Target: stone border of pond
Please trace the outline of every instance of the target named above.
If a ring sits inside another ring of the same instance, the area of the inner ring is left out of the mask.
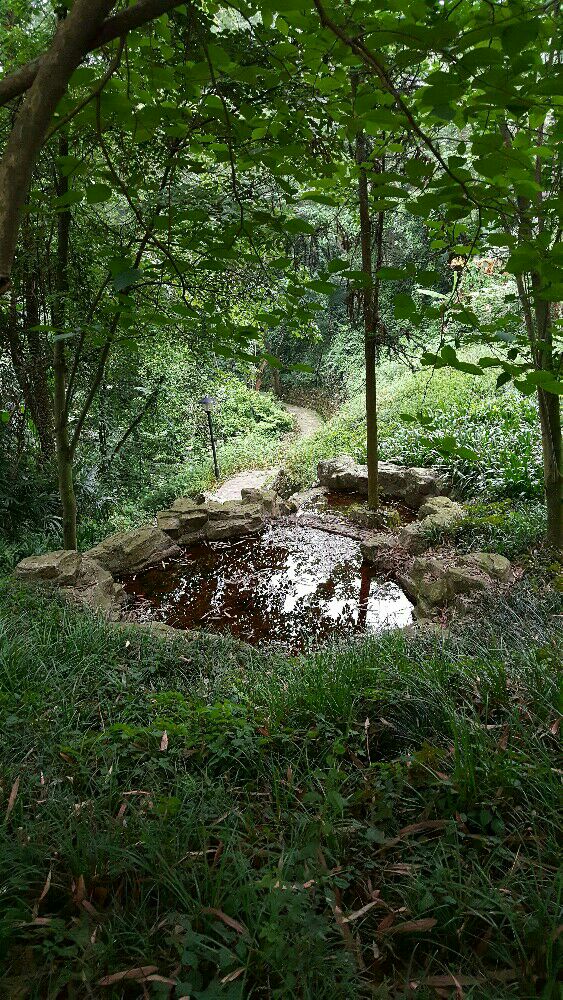
[[[17,580],[61,591],[65,596],[118,621],[122,617],[125,595],[120,579],[182,557],[182,547],[204,542],[229,541],[260,532],[268,520],[298,513],[303,527],[313,517],[314,527],[358,539],[363,557],[399,584],[415,604],[416,618],[423,622],[433,618],[445,608],[460,609],[467,598],[489,587],[510,586],[517,574],[508,559],[495,553],[481,552],[464,555],[436,552],[422,559],[421,554],[432,546],[432,532],[455,526],[464,518],[465,508],[447,496],[447,483],[439,470],[382,462],[378,465],[381,495],[417,511],[416,520],[387,530],[370,530],[366,517],[358,526],[330,514],[323,519],[306,514],[306,506],[317,497],[335,492],[367,495],[367,467],[356,463],[351,456],[344,455],[318,463],[318,487],[286,498],[272,490],[244,489],[240,501],[221,502],[183,497],[156,515],[156,523],[113,534],[85,553],[68,550],[58,550],[22,560],[14,570]]]

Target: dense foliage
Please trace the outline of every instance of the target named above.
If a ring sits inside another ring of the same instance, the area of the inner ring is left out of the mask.
[[[561,5],[527,0],[106,0],[5,0],[0,14],[0,577],[0,992],[8,1000],[152,997],[203,1000],[448,997],[471,1000],[554,1000],[558,995],[558,702],[563,540],[561,399],[562,391]],[[197,496],[215,484],[203,395],[212,395],[221,479],[241,470],[280,466],[295,489],[313,484],[318,460],[345,453],[369,465],[369,503],[377,506],[377,458],[440,468],[466,507],[464,518],[429,539],[445,552],[489,549],[512,558],[514,585],[506,595],[480,598],[465,625],[387,633],[296,657],[203,633],[165,641],[145,630],[110,622],[6,578],[22,557],[62,547],[84,550],[113,531],[145,523],[178,496]],[[301,439],[284,403],[315,408],[326,421],[316,433]]]

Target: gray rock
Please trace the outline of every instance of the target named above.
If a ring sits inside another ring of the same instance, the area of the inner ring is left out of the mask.
[[[177,499],[170,508],[157,513],[157,526],[179,544],[184,545],[189,545],[202,540],[205,536],[204,528],[208,520],[208,511],[206,506],[188,497]]]
[[[399,535],[399,544],[410,553],[419,554],[426,550],[431,544],[431,530],[448,530],[462,521],[465,515],[465,508],[461,505],[444,496],[427,499],[420,507],[418,513],[419,520],[403,527]]]
[[[264,527],[265,519],[262,507],[257,504],[245,502],[229,501],[222,503],[210,501],[206,506],[208,513],[208,521],[205,528],[205,535],[208,541],[226,540],[239,537],[258,532]]]
[[[324,487],[312,487],[312,488],[293,494],[289,497],[289,501],[293,504],[296,510],[300,510],[308,507],[318,501],[322,501],[323,498],[326,497],[328,490]]]
[[[114,533],[85,554],[97,561],[106,569],[115,574],[126,575],[141,571],[163,561],[179,557],[182,551],[161,528],[151,525],[147,525],[131,531]]]
[[[513,570],[510,561],[505,557],[497,553],[479,552],[473,552],[460,558],[460,561],[465,565],[476,568],[479,571],[484,573],[490,577],[504,583],[509,582],[513,576]]]
[[[272,490],[265,490],[257,488],[243,488],[241,494],[243,502],[261,506],[264,513],[271,517],[278,517],[287,515],[293,513],[297,510],[297,505],[293,500],[283,498]]]
[[[282,467],[278,473],[272,485],[272,490],[286,500],[299,490],[301,486],[301,482],[291,473]]]
[[[400,500],[409,506],[417,509],[427,498],[444,494],[445,483],[437,470],[430,468],[407,467],[388,462],[380,462],[378,468],[380,493],[388,498]],[[368,479],[367,466],[357,464],[350,455],[343,455],[336,458],[321,461],[317,468],[318,476],[320,484],[333,492],[357,492],[367,495],[368,489]]]
[[[417,514],[419,521],[429,517],[436,518],[448,518],[452,520],[462,519],[465,515],[465,509],[462,505],[457,503],[446,496],[437,496],[426,499],[420,507]]]
[[[367,466],[357,464],[351,456],[343,455],[335,458],[321,461],[316,468],[320,485],[325,487],[332,492],[356,492],[367,495],[368,491],[368,477]]]
[[[111,617],[116,617],[124,600],[123,586],[115,582],[110,572],[87,554],[81,554],[73,550],[58,550],[38,556],[31,556],[21,561],[15,569],[15,577],[29,584],[59,590],[67,598],[85,605],[94,610],[102,611]]]
[[[401,500],[408,506],[417,510],[427,498],[442,495],[445,491],[445,483],[443,478],[435,468],[425,468],[401,466],[386,462],[379,462],[379,483],[381,493],[390,498]]]
[[[455,602],[457,598],[474,594],[482,590],[509,583],[514,576],[511,564],[506,558],[494,553],[473,553],[469,555],[446,558],[433,557],[415,558],[407,572],[398,577],[398,581],[410,598],[417,602],[417,614],[427,614],[437,607]]]
[[[81,554],[74,550],[56,550],[51,552],[25,558],[15,567],[15,576],[19,579],[36,583],[52,583],[56,587],[73,587],[81,570],[82,560]]]
[[[396,551],[397,545],[397,539],[387,533],[377,532],[370,535],[365,541],[360,544],[360,550],[365,560],[376,565],[384,563],[389,556]]]
[[[490,581],[475,569],[466,565],[454,565],[447,568],[445,575],[445,579],[447,586],[447,597],[451,598],[457,595],[467,595],[480,590],[484,590]]]

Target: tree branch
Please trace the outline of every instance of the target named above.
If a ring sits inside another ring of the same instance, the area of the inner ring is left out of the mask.
[[[171,10],[184,4],[185,0],[139,0],[136,4],[121,11],[105,20],[98,29],[82,58],[90,52],[120,37]],[[31,87],[46,57],[45,55],[34,59],[0,81],[0,106],[19,96]]]
[[[110,455],[105,464],[105,470],[107,471],[128,440],[131,435],[140,424],[148,411],[157,401],[159,392],[165,380],[163,375],[159,380],[157,385],[149,395],[146,400],[144,405],[113,448]]]
[[[76,0],[70,12],[60,25],[48,51],[42,59],[34,80],[17,114],[0,163],[0,294],[8,290],[20,223],[21,212],[29,190],[32,173],[56,108],[66,91],[70,78],[88,51],[99,28],[117,0]]]

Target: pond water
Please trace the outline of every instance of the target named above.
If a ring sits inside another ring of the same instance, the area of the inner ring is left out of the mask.
[[[293,652],[317,647],[341,637],[408,624],[412,618],[412,605],[397,584],[376,578],[373,568],[363,561],[357,541],[297,524],[293,521],[272,523],[260,534],[232,542],[201,544],[185,550],[184,558],[163,568],[150,569],[123,582],[131,600],[131,613],[136,619],[160,621],[182,629],[202,628],[214,631],[227,631],[254,645],[277,643]]]

